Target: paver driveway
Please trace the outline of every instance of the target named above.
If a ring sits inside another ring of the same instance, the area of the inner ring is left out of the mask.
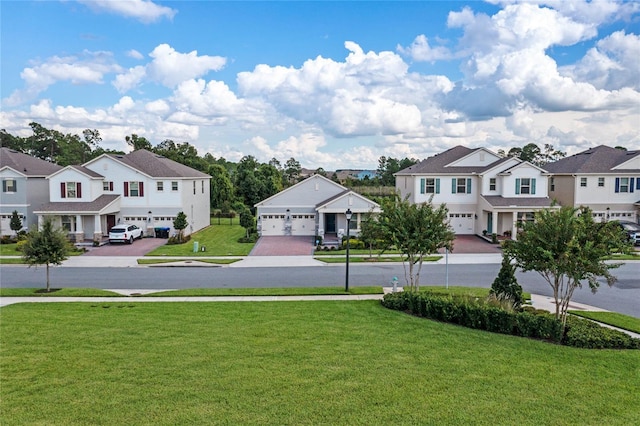
[[[142,238],[133,242],[133,244],[117,243],[104,245],[99,247],[91,247],[87,253],[83,254],[83,256],[142,256],[158,247],[159,247],[167,243],[167,239],[157,238]]]
[[[314,249],[314,238],[311,236],[261,236],[250,253],[249,256],[312,256]]]

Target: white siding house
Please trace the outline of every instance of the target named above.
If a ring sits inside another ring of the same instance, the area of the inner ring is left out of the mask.
[[[456,234],[500,234],[509,233],[515,236],[518,222],[531,219],[533,212],[551,205],[547,190],[548,172],[534,165],[516,158],[503,158],[485,148],[471,149],[460,145],[396,173],[396,189],[403,198],[407,197],[410,202],[417,203],[431,201],[436,205],[445,203],[449,211],[449,223]]]
[[[351,210],[353,214],[350,224],[351,235],[356,235],[360,228],[361,219],[366,212],[380,212],[378,204],[354,192],[343,186],[320,175],[314,175],[256,204],[256,211],[258,232],[262,236],[282,236],[287,235],[318,236],[323,237],[333,235],[340,237],[346,233],[347,220],[345,214],[347,210]]]
[[[189,225],[184,231],[186,235],[210,225],[210,176],[146,150],[138,150],[125,155],[105,154],[80,166],[69,166],[48,176],[49,184],[50,202],[42,206],[36,213],[42,218],[49,216],[78,240],[89,239],[100,240],[116,223],[132,223],[143,229],[149,235],[153,235],[155,227],[167,227],[173,232],[173,221],[180,210],[186,214]]]

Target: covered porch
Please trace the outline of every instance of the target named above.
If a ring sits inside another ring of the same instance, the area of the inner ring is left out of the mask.
[[[482,196],[480,206],[480,218],[478,226],[482,226],[482,234],[489,236],[493,234],[507,238],[516,239],[520,224],[526,221],[533,221],[535,212],[542,209],[552,207],[552,202],[548,197],[532,198],[512,198],[497,196]]]
[[[116,216],[120,210],[120,195],[103,195],[91,202],[53,202],[43,205],[40,210],[34,211],[38,218],[39,228],[47,217],[51,219],[55,227],[64,229],[67,233],[70,240],[78,242],[88,240],[97,241],[101,241],[103,236],[107,234],[110,228],[116,224]]]

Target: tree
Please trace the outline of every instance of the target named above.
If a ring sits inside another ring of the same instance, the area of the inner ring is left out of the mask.
[[[611,287],[617,278],[611,274],[610,270],[618,267],[622,264],[605,263],[605,258],[615,252],[628,250],[629,246],[624,234],[615,222],[596,223],[588,207],[579,209],[567,206],[559,209],[546,209],[536,212],[534,221],[523,223],[523,228],[516,240],[507,241],[504,247],[504,254],[515,260],[515,265],[525,271],[537,271],[552,288],[556,307],[555,315],[565,327],[568,306],[575,289],[582,287],[582,282],[586,281],[594,294],[599,286],[598,278],[602,276]]]
[[[301,173],[302,168],[299,162],[292,157],[285,163],[284,170],[284,178],[289,185],[295,184],[299,180]]]
[[[18,213],[15,209],[12,213],[10,220],[10,229],[16,233],[17,234],[22,228],[22,222]]]
[[[434,253],[443,248],[452,249],[455,236],[448,223],[448,209],[444,203],[435,209],[430,200],[424,203],[412,204],[406,198],[402,200],[397,196],[392,200],[383,200],[382,211],[378,219],[384,239],[389,244],[401,251],[403,255],[403,264],[405,272],[405,278],[411,290],[419,291],[419,282],[424,256]]]
[[[185,213],[181,211],[177,214],[177,215],[173,222],[173,226],[178,232],[178,242],[181,243],[183,242],[183,238],[184,230],[188,225],[187,217]]]
[[[239,212],[240,218],[240,225],[245,229],[246,233],[246,237],[249,238],[249,234],[255,229],[255,221],[254,217],[249,208],[243,205],[242,205]]]
[[[132,147],[134,151],[141,149],[145,149],[151,151],[152,149],[152,145],[146,138],[138,136],[137,134],[133,134],[125,137],[126,143]]]
[[[384,241],[384,234],[379,222],[374,214],[370,212],[367,212],[361,221],[360,230],[358,237],[365,245],[369,247],[369,257],[372,257],[373,246],[376,245],[378,241]]]
[[[211,207],[220,209],[226,206],[230,206],[233,199],[233,186],[228,172],[222,165],[216,164],[209,165],[208,173],[211,177],[210,185],[211,185]]]
[[[515,274],[516,266],[512,263],[512,259],[508,255],[503,255],[501,267],[497,277],[493,282],[491,287],[490,294],[501,300],[506,299],[510,300],[516,308],[519,308],[523,301],[522,288],[518,283]]]
[[[67,258],[69,243],[66,237],[66,231],[54,228],[53,224],[50,218],[46,218],[40,230],[36,229],[31,231],[27,234],[27,239],[25,244],[22,248],[23,254],[23,259],[30,265],[46,265],[46,291],[50,292],[50,279],[49,268],[50,264],[59,265]]]

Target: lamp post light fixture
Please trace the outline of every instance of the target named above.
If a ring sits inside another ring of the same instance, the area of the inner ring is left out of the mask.
[[[352,212],[349,208],[345,213],[346,218],[347,222],[347,235],[346,258],[346,269],[345,288],[345,292],[349,292],[349,262],[350,240],[350,223],[352,216]]]

